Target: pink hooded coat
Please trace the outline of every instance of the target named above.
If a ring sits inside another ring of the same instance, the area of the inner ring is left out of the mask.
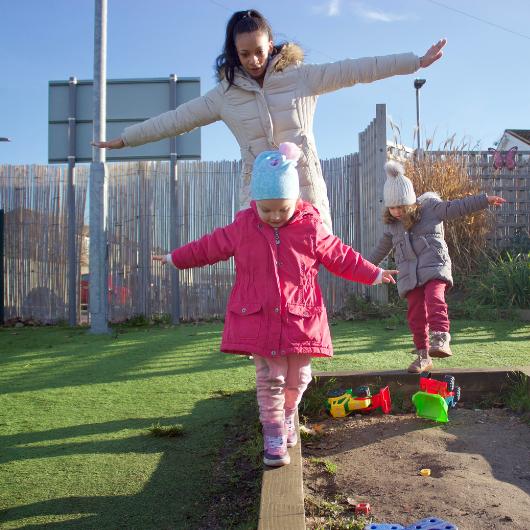
[[[268,357],[302,354],[320,357],[332,357],[333,351],[326,311],[317,279],[318,268],[321,264],[334,274],[349,280],[371,285],[377,279],[380,269],[366,260],[357,252],[329,233],[323,225],[318,212],[311,204],[300,201],[293,216],[285,226],[275,229],[260,220],[254,200],[251,207],[238,213],[234,222],[171,252],[172,264],[179,269],[204,266],[234,257],[236,269],[235,283],[228,300],[221,350],[226,353],[253,354]]]

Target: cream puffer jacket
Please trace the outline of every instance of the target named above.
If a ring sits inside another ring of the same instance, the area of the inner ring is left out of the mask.
[[[135,146],[188,132],[195,128],[221,120],[230,128],[240,146],[243,165],[240,189],[240,209],[247,208],[250,202],[250,180],[253,161],[260,152],[277,148],[281,142],[294,142],[302,149],[302,155],[298,165],[301,193],[301,197],[317,207],[326,226],[332,229],[327,192],[313,135],[313,121],[318,95],[361,83],[366,83],[400,74],[411,74],[419,68],[419,57],[411,53],[356,59],[347,59],[332,63],[313,65],[303,63],[303,51],[293,43],[284,46],[280,52],[270,60],[262,87],[241,70],[236,71],[233,86],[228,89],[228,82],[224,79],[203,96],[185,103],[173,110],[126,128],[122,134],[122,139],[127,146]]]

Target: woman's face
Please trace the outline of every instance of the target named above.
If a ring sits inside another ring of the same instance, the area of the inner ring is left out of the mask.
[[[260,218],[263,222],[274,228],[278,228],[286,224],[290,220],[294,213],[297,205],[298,199],[266,199],[256,201],[257,210]]]
[[[247,33],[241,33],[236,36],[235,41],[236,48],[240,62],[244,70],[254,79],[260,79],[264,77],[267,66],[268,58],[273,48],[273,42],[269,39],[268,34],[258,31]]]

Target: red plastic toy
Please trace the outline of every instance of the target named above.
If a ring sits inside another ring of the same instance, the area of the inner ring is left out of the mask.
[[[449,397],[454,398],[455,397],[455,388],[454,377],[450,376],[446,376],[443,381],[430,378],[430,373],[420,375],[420,390],[432,394],[437,394],[445,399]],[[458,399],[460,392],[458,388]],[[456,398],[455,402],[459,400]]]
[[[371,512],[371,507],[369,503],[360,503],[355,506],[355,514],[358,515],[362,515],[369,516]]]

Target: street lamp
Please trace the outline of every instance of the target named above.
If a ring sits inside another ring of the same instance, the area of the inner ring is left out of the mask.
[[[417,145],[418,153],[420,150],[420,122],[419,99],[419,91],[426,81],[426,79],[420,79],[416,78],[414,81],[414,87],[416,90],[416,106],[417,128]]]
[[[0,137],[0,141],[3,142],[10,142],[11,140],[9,138],[5,137]]]

